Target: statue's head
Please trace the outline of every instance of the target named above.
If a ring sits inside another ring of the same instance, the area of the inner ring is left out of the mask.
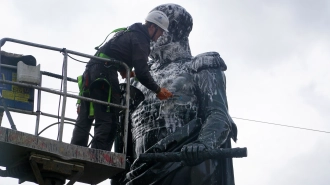
[[[191,58],[191,53],[189,45],[189,41],[188,38],[193,26],[193,21],[191,16],[184,8],[179,5],[175,4],[164,4],[156,7],[151,11],[158,10],[163,12],[167,15],[169,19],[169,23],[168,32],[163,34],[158,40],[151,45],[152,49],[150,56],[155,62],[160,61],[158,62],[164,63],[182,59]]]

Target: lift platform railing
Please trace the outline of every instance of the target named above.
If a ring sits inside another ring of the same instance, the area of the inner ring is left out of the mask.
[[[57,115],[51,114],[43,112],[40,110],[41,96],[41,91],[42,90],[38,89],[37,102],[37,107],[36,111],[30,111],[19,109],[8,107],[7,107],[9,111],[11,111],[26,114],[33,115],[37,116],[35,131],[35,135],[41,134],[39,132],[39,130],[40,114],[48,117],[57,118],[61,118]],[[43,75],[48,76],[59,79],[63,79],[62,75],[60,75],[44,71],[40,71],[41,73],[40,82],[41,80],[40,84],[42,84],[42,77]],[[0,67],[5,68],[17,70],[17,67],[12,65],[1,64]],[[67,76],[67,80],[73,82],[77,83],[78,81],[75,79],[68,77]],[[64,120],[74,122],[77,120],[65,117],[64,116]],[[5,108],[2,106],[0,106],[1,110]],[[0,55],[1,57],[1,52]],[[0,125],[1,127],[1,122]]]
[[[29,42],[15,39],[11,38],[2,38],[0,41],[0,74],[1,74],[1,67],[7,67],[16,68],[13,66],[6,66],[1,63],[1,47],[7,42],[11,42],[34,47],[55,51],[61,52],[63,55],[63,76],[57,75],[63,79],[63,92],[59,91],[48,88],[43,87],[26,83],[19,82],[15,82],[2,79],[2,74],[0,77],[0,90],[2,85],[2,83],[20,86],[29,88],[38,89],[37,112],[32,112],[15,109],[11,108],[7,108],[5,104],[3,106],[8,117],[9,121],[13,122],[9,111],[13,111],[28,114],[36,115],[37,117],[36,125],[35,130],[35,135],[38,135],[39,126],[40,114],[41,91],[45,91],[51,93],[63,96],[62,103],[62,111],[60,116],[61,120],[59,130],[58,141],[62,142],[63,133],[64,125],[64,120],[71,120],[65,117],[66,103],[67,97],[88,101],[105,105],[111,106],[125,110],[124,131],[124,148],[123,153],[126,154],[127,148],[128,124],[129,110],[130,88],[130,84],[127,82],[126,87],[125,105],[119,105],[81,96],[76,95],[67,93],[67,81],[76,81],[67,77],[68,54],[71,54],[87,58],[110,62],[123,66],[128,71],[130,70],[128,66],[123,62],[113,59],[107,59],[94,56],[66,49],[67,48],[60,48]],[[43,114],[50,117],[57,117],[57,116],[49,114]],[[127,73],[125,78],[130,79],[130,73]],[[42,75],[46,75],[50,73],[47,72],[42,72]],[[2,98],[2,91],[0,91],[0,95]]]

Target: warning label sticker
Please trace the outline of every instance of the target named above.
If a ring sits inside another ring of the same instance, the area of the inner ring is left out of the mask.
[[[3,89],[2,92],[3,97],[7,99],[12,100],[23,102],[30,102],[28,101],[30,97],[30,92],[29,88],[17,86],[16,85],[12,85],[11,87],[11,91],[7,89],[8,90]],[[12,73],[12,81],[16,81],[17,74],[16,73]]]

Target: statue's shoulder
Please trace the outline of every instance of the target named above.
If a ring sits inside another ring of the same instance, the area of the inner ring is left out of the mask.
[[[193,58],[191,62],[190,61],[187,67],[192,71],[192,72],[197,73],[202,70],[209,69],[221,69],[219,70],[224,71],[228,68],[227,67],[224,61],[220,56],[218,52],[207,52],[198,55],[194,57]]]

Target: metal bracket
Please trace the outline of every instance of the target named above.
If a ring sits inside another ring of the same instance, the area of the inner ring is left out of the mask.
[[[1,93],[3,92],[0,92],[0,100],[3,106],[5,112],[7,116],[7,117],[12,129],[14,130],[18,130],[17,129],[15,125],[11,115],[6,104],[5,100],[2,95]],[[0,88],[1,90],[1,86],[0,84]]]
[[[53,175],[57,177],[61,177],[63,179],[72,179],[66,184],[69,185],[73,185],[83,174],[84,169],[84,165],[76,163],[70,162],[68,162],[51,157],[37,154],[31,154],[30,159],[30,164],[32,168],[34,174],[39,185],[48,185],[48,184],[45,180],[45,178],[53,178],[51,177],[45,177],[45,175],[43,174]],[[55,181],[57,181],[57,184],[64,184],[60,179],[56,178],[55,177]]]
[[[37,164],[36,161],[30,159],[30,164],[34,174],[39,185],[45,185],[44,181],[42,177],[41,173]]]

